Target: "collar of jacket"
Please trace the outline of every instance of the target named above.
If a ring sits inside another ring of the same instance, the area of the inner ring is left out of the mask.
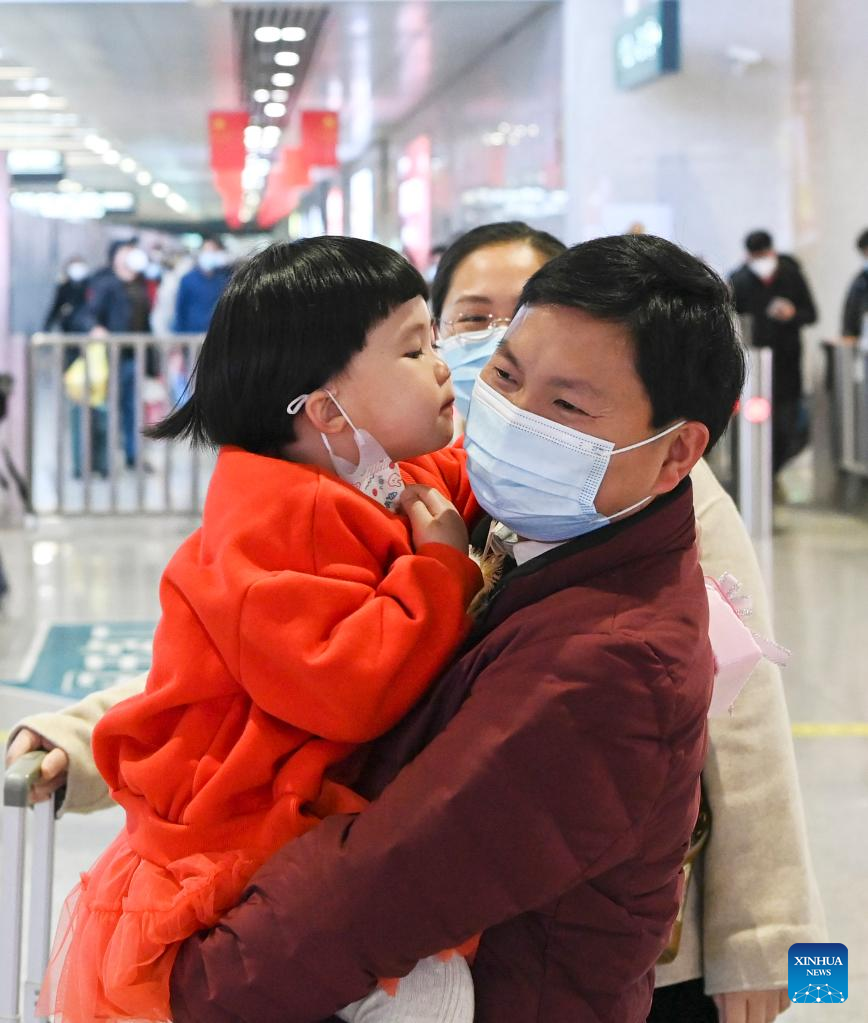
[[[629,562],[692,546],[696,537],[691,480],[688,475],[673,491],[660,496],[636,514],[564,543],[510,571],[492,591],[477,619],[468,641],[469,647],[518,609],[570,586],[579,585],[604,571],[609,571]]]

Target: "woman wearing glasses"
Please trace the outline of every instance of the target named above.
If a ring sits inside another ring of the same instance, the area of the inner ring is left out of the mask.
[[[787,1006],[787,948],[794,942],[825,940],[825,927],[807,845],[788,717],[778,667],[763,661],[737,700],[733,717],[710,720],[709,751],[702,778],[712,817],[710,841],[698,856],[686,902],[680,944],[671,942],[668,952],[678,949],[669,965],[657,967],[657,987],[648,1023],[771,1023]],[[441,332],[441,354],[452,370],[457,412],[465,418],[473,383],[506,331],[527,278],[565,248],[555,237],[517,221],[480,226],[459,237],[443,254],[431,289],[432,312]],[[701,558],[706,574],[715,578],[730,570],[754,600],[751,628],[770,636],[765,589],[748,535],[735,507],[703,459],[692,470],[695,512],[701,531]]]
[[[532,228],[521,222],[504,222],[480,226],[459,237],[442,255],[431,288],[432,313],[440,332],[441,354],[452,370],[457,424],[460,432],[466,417],[474,381],[496,347],[512,317],[519,294],[528,278],[545,263],[565,250],[566,246],[550,234]]]

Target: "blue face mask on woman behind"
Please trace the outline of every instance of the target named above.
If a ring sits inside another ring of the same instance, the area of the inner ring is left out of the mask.
[[[440,340],[439,356],[447,363],[451,372],[457,410],[463,419],[467,417],[472,393],[477,377],[489,360],[506,332],[507,326],[457,333]]]

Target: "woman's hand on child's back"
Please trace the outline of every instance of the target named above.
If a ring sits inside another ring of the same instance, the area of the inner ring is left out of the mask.
[[[401,499],[401,509],[407,516],[410,523],[414,548],[418,550],[424,543],[440,543],[450,545],[465,555],[468,551],[469,541],[466,527],[458,510],[436,489],[422,485],[409,485],[405,490]]]

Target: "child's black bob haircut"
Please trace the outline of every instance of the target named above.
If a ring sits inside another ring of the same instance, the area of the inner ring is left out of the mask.
[[[271,245],[242,264],[233,275],[217,305],[195,367],[189,400],[147,432],[156,439],[188,438],[196,445],[235,445],[254,453],[278,455],[284,445],[295,439],[294,418],[285,411],[291,399],[321,387],[347,367],[352,357],[363,349],[368,332],[402,304],[418,296],[427,301],[428,293],[424,279],[404,257],[380,244],[359,239],[327,236]]]
[[[526,283],[518,305],[558,305],[580,309],[595,318],[624,325],[633,343],[636,368],[652,404],[652,427],[663,427],[681,418],[706,424],[710,437],[707,451],[716,443],[729,422],[745,380],[745,352],[739,338],[729,289],[722,279],[703,262],[665,239],[648,235],[623,235],[601,238],[576,245],[540,268]]]

